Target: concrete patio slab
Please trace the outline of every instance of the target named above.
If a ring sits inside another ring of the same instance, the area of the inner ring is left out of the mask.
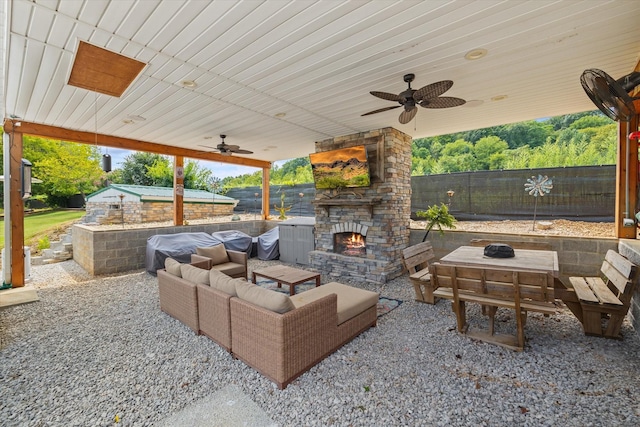
[[[266,427],[277,426],[258,405],[254,402],[236,386],[229,385],[187,407],[168,418],[159,426],[164,427],[226,427],[239,426]]]

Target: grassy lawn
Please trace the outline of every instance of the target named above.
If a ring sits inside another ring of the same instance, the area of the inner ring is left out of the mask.
[[[24,222],[24,230],[25,246],[29,246],[43,236],[57,229],[65,227],[83,216],[86,212],[83,210],[59,210],[55,211],[50,211],[28,215],[25,215]],[[0,223],[0,248],[4,248],[4,219]]]

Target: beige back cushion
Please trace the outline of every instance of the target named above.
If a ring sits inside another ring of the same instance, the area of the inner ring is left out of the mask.
[[[289,297],[289,296],[278,292],[265,289],[258,286],[247,283],[247,285],[237,282],[236,290],[238,297],[253,304],[274,312],[282,314],[295,309],[295,307]]]
[[[207,257],[211,259],[213,265],[229,262],[228,253],[227,255],[226,249],[223,244],[219,244],[211,247],[197,247],[195,252],[199,255]]]
[[[181,270],[182,278],[188,281],[196,284],[209,285],[209,275],[210,271],[203,269],[187,264],[181,264]]]
[[[233,279],[224,273],[214,269],[211,269],[209,273],[210,286],[220,291],[232,296],[237,296],[235,283]]]
[[[165,270],[169,273],[173,275],[178,277],[182,277],[181,272],[181,263],[177,261],[172,258],[169,257],[165,259]]]

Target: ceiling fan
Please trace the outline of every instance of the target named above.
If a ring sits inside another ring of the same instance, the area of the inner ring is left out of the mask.
[[[232,145],[226,144],[224,140],[227,136],[221,133],[220,137],[222,141],[215,148],[210,146],[202,145],[201,146],[213,149],[213,151],[216,151],[223,155],[242,154],[253,154],[253,152],[248,150],[242,149],[237,145]]]
[[[385,92],[371,91],[371,94],[381,99],[398,102],[400,105],[382,108],[361,115],[363,116],[370,115],[401,107],[405,107],[399,118],[399,123],[405,124],[411,121],[415,116],[418,110],[416,105],[426,108],[438,109],[454,107],[462,105],[467,102],[460,98],[440,96],[452,87],[454,81],[446,80],[433,83],[416,90],[411,88],[411,82],[415,79],[415,74],[406,74],[403,79],[408,84],[408,88],[397,95]]]
[[[586,69],[581,76],[581,84],[586,93],[592,101],[602,112],[613,120],[618,121],[630,121],[633,116],[637,114],[633,101],[640,98],[629,96],[630,91],[640,84],[640,72],[633,72],[616,80],[603,71],[598,69]]]

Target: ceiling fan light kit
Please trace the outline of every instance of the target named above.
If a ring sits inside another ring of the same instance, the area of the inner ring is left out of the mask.
[[[441,95],[451,88],[454,82],[450,80],[446,80],[430,84],[419,89],[415,89],[411,88],[411,83],[415,78],[415,74],[405,74],[403,79],[408,84],[408,88],[397,95],[385,92],[371,91],[372,95],[385,100],[398,102],[401,105],[381,108],[361,115],[364,116],[370,115],[401,107],[405,107],[399,117],[399,123],[405,124],[411,121],[417,114],[417,105],[425,108],[434,109],[449,108],[459,106],[465,104],[465,100],[459,98],[449,97],[442,97]]]

